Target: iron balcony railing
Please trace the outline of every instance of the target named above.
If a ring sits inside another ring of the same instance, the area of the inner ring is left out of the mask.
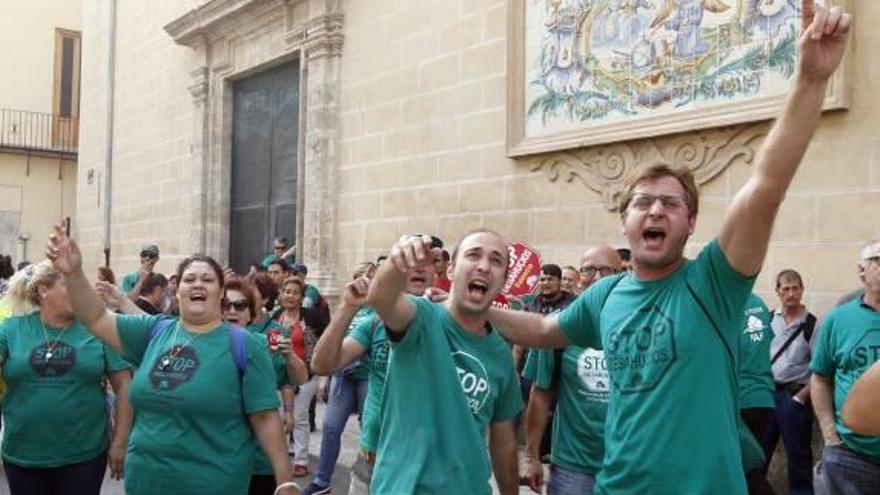
[[[78,117],[64,117],[54,114],[8,109],[0,109],[0,149],[23,152],[36,152],[57,153],[75,157],[78,151]]]

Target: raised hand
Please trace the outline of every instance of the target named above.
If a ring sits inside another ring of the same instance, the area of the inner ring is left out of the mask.
[[[95,284],[95,290],[107,308],[113,311],[119,310],[127,298],[118,287],[105,281],[97,281]]]
[[[802,15],[801,36],[799,44],[799,76],[813,82],[823,83],[827,81],[838,67],[844,55],[853,18],[850,14],[845,12],[841,6],[834,6],[830,8],[815,7],[812,0],[802,0],[801,11]]]
[[[433,270],[433,264],[436,257],[442,255],[442,249],[438,248],[431,248],[432,240],[431,236],[425,235],[420,236],[404,236],[392,247],[389,259],[392,263],[400,272],[405,273],[415,267],[426,267]]]
[[[55,233],[50,236],[47,246],[46,253],[47,258],[51,260],[55,269],[65,275],[71,274],[82,268],[82,257],[81,252],[74,240],[68,236],[64,227],[57,223],[54,227]]]
[[[348,306],[359,308],[366,304],[367,296],[371,280],[364,276],[362,276],[346,284],[343,294],[343,303]]]

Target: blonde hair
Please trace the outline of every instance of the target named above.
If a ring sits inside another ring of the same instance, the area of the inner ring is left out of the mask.
[[[9,281],[8,289],[0,304],[10,311],[12,316],[24,316],[40,310],[40,297],[39,288],[44,287],[52,287],[62,275],[57,272],[51,262],[47,260],[36,264],[32,264],[15,273]]]

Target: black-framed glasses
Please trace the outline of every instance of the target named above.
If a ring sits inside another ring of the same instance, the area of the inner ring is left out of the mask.
[[[683,196],[665,195],[653,195],[645,193],[635,193],[630,202],[630,206],[635,209],[641,211],[647,211],[659,200],[664,210],[669,210],[686,208],[687,204],[686,200]]]
[[[286,249],[286,246],[276,246],[278,245],[274,246],[274,250],[276,250],[277,251]]]
[[[581,275],[585,276],[589,278],[593,278],[598,272],[602,278],[603,277],[616,273],[617,270],[613,267],[607,266],[590,266],[588,265],[580,267],[579,271]]]
[[[233,309],[237,311],[243,311],[249,308],[249,304],[247,300],[237,300],[235,301],[224,301],[222,307],[224,310],[228,310]]]

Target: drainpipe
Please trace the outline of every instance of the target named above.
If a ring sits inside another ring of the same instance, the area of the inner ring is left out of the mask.
[[[105,181],[104,185],[105,191],[103,241],[104,265],[109,267],[110,261],[111,239],[111,225],[112,191],[114,108],[115,66],[116,36],[116,0],[109,0],[110,7],[109,16],[108,43],[107,99],[106,104],[106,132],[105,155]]]

